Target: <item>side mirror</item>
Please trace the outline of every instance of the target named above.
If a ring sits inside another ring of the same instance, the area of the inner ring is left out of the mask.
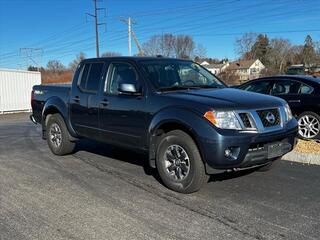
[[[119,84],[119,86],[118,90],[119,94],[128,95],[141,95],[141,89],[137,89],[135,84],[123,83],[124,84]]]

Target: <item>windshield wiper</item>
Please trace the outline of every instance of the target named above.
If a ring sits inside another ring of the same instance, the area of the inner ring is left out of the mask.
[[[191,88],[192,87],[184,86],[173,86],[169,87],[161,87],[156,90],[159,91],[168,91],[183,90],[187,90]]]
[[[199,89],[203,89],[216,88],[220,88],[220,86],[208,85],[193,85],[189,86],[184,85],[180,86],[176,86],[166,87],[161,87],[156,90],[159,91],[169,91],[182,90]]]
[[[214,85],[194,85],[190,87],[195,88],[201,88],[205,89],[206,87],[206,89],[211,88],[222,88],[220,86]]]

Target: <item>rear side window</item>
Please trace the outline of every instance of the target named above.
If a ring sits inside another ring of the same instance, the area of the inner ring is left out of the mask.
[[[313,92],[313,88],[305,84],[301,84],[301,86],[299,92],[301,94],[311,94]]]
[[[272,89],[272,94],[275,95],[298,94],[310,94],[313,92],[313,88],[307,85],[297,81],[284,80],[286,81],[279,81],[275,83]]]
[[[92,63],[91,66],[89,74],[87,81],[86,88],[87,91],[98,91],[99,86],[101,79],[102,72],[104,64],[102,63]]]
[[[250,84],[246,85],[243,87],[240,88],[243,90],[254,92],[265,94],[269,93],[268,92],[269,86],[270,83],[267,81],[260,81],[258,82],[254,82]]]
[[[83,69],[80,82],[79,85],[80,88],[84,90],[86,86],[86,83],[88,75],[90,68],[90,64],[85,64],[83,67]]]
[[[79,86],[80,89],[84,91],[97,92],[99,88],[99,86],[101,79],[101,75],[102,77],[104,63],[93,63],[89,64],[85,64],[83,67],[83,68],[80,81],[78,86]]]

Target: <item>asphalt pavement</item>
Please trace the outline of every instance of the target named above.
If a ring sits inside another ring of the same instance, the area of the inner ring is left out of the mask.
[[[22,239],[36,239],[154,239],[320,239],[320,166],[304,165],[288,161],[280,161],[271,171],[262,173],[250,171],[215,175],[211,177],[208,184],[197,193],[186,195],[173,192],[167,189],[160,183],[156,172],[148,167],[146,157],[140,154],[90,141],[80,141],[75,154],[61,157],[53,155],[41,137],[41,129],[28,120],[27,114],[16,114],[12,115],[0,115],[0,240]]]

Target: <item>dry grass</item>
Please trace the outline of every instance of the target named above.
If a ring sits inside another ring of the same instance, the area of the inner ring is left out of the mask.
[[[44,71],[43,73],[42,71],[42,84],[46,84],[61,83],[69,83],[72,81],[72,77],[73,73],[70,71],[66,71],[57,73],[53,73],[48,71]]]
[[[320,155],[320,143],[313,141],[309,141],[299,140],[297,145],[294,151],[298,152],[307,153],[319,153]]]

